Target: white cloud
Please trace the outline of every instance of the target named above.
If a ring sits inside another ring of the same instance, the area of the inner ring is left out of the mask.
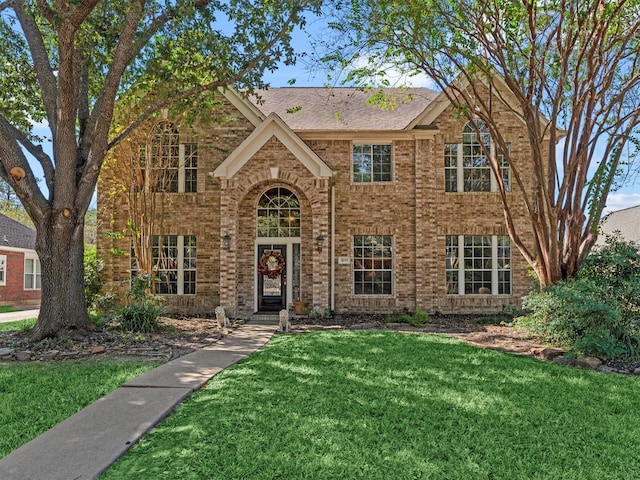
[[[635,206],[640,205],[640,193],[632,193],[628,194],[619,193],[615,194],[610,194],[607,200],[606,206],[603,212],[605,214],[615,211]]]

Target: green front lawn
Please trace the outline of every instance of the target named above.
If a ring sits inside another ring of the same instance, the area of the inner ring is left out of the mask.
[[[6,313],[18,311],[11,306],[7,305],[8,306],[0,306],[0,313]]]
[[[130,379],[136,377],[158,364],[136,360],[92,360],[90,361],[71,361],[48,363],[24,362],[26,363],[8,362],[0,363],[0,458],[4,456],[118,387]]]
[[[18,330],[25,331],[31,329],[35,325],[37,318],[31,318],[29,319],[20,320],[9,322],[4,322],[0,323],[0,331],[14,331]]]
[[[490,350],[479,349],[443,336],[375,332],[327,332],[277,336],[268,346],[217,376],[105,473],[100,479],[429,479],[640,479],[640,464],[636,456],[640,439],[640,379],[580,370]]]

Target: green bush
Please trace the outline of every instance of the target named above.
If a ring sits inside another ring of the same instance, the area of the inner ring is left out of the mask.
[[[160,326],[158,318],[166,314],[166,310],[163,304],[164,298],[150,294],[152,278],[150,275],[142,275],[132,278],[131,285],[127,298],[127,303],[122,307],[117,309],[113,312],[112,321],[118,324],[122,330],[134,332],[147,333],[153,332],[159,330]]]
[[[93,308],[95,300],[97,299],[103,284],[101,277],[101,273],[104,267],[104,263],[97,255],[97,251],[96,246],[85,246],[84,257],[84,289],[87,306]]]
[[[406,323],[418,328],[422,327],[428,322],[429,318],[429,314],[425,311],[418,307],[413,313],[407,312],[398,315],[387,317],[385,321],[388,323]]]
[[[531,313],[516,319],[515,324],[548,342],[564,346],[584,354],[596,356],[603,359],[620,358],[637,358],[640,354],[640,254],[634,244],[626,243],[615,237],[609,237],[605,246],[591,254],[585,261],[576,279],[553,285],[540,292],[533,292],[524,298],[523,305]]]

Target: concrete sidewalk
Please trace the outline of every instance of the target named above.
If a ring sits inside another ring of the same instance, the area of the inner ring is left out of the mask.
[[[217,343],[162,365],[128,382],[112,393],[92,404],[0,460],[0,480],[48,480],[95,479],[146,433],[159,423],[193,392],[199,389],[213,376],[259,349],[268,342],[276,331],[275,325],[241,325]]]
[[[31,318],[37,318],[39,314],[39,306],[24,306],[20,311],[4,313],[0,313],[0,323],[16,321]]]

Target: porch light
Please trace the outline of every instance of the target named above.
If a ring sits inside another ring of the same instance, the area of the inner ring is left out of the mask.
[[[231,236],[227,233],[222,237],[223,243],[223,248],[226,250],[230,250],[230,244]]]
[[[317,249],[319,253],[322,252],[323,248],[324,241],[324,237],[321,233],[316,239],[317,245]]]

